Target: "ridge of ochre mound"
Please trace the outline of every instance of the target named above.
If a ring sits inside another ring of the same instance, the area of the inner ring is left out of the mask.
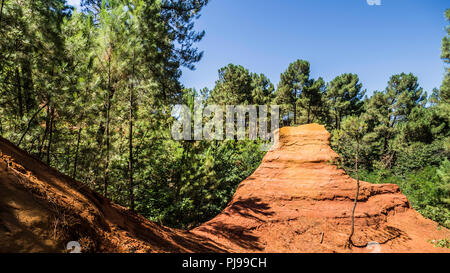
[[[351,225],[351,212],[355,195],[356,181],[331,163],[339,157],[330,147],[330,135],[323,125],[309,124],[296,127],[286,127],[279,129],[279,142],[267,153],[258,169],[239,185],[231,201],[221,214],[190,232],[200,236],[209,238],[227,249],[237,252],[369,252],[374,248],[345,248]],[[438,248],[428,241],[449,238],[450,232],[436,223],[423,217],[411,207],[406,197],[401,192],[397,185],[389,184],[372,184],[361,181],[359,201],[355,213],[355,231],[353,239],[356,245],[364,245],[370,242],[380,243],[380,252],[450,252],[450,249]]]

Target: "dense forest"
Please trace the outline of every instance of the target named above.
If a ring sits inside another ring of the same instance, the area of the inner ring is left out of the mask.
[[[275,87],[264,74],[252,72],[240,65],[230,64],[218,70],[218,78],[213,89],[197,90],[183,86],[180,81],[182,67],[194,70],[203,55],[196,46],[206,33],[197,31],[194,24],[207,0],[84,0],[80,11],[68,6],[65,0],[1,0],[0,19],[0,135],[56,169],[82,182],[116,202],[138,212],[152,220],[174,227],[190,228],[211,218],[223,209],[233,194],[238,184],[255,170],[264,155],[260,148],[261,141],[248,140],[204,141],[185,140],[175,141],[171,136],[171,126],[176,118],[171,114],[173,105],[184,104],[192,107],[195,100],[205,105],[281,105],[281,126],[314,123],[324,124],[331,133],[333,147],[342,157],[342,161],[334,163],[365,180],[374,183],[397,183],[416,210],[444,226],[450,227],[450,71],[448,67],[441,87],[427,92],[420,87],[416,75],[401,72],[388,79],[385,90],[365,90],[357,74],[344,73],[327,83],[321,78],[310,77],[310,63],[305,60],[294,60],[280,76],[279,84]],[[442,44],[442,59],[447,66],[450,62],[450,26]],[[450,9],[445,14],[450,21]]]

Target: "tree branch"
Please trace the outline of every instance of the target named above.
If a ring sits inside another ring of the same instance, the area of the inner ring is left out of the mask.
[[[39,110],[35,112],[31,119],[29,121],[26,129],[20,139],[17,146],[21,146],[20,145],[22,142],[30,127],[31,123],[36,117],[48,104],[48,101],[46,104],[41,107],[40,108]]]

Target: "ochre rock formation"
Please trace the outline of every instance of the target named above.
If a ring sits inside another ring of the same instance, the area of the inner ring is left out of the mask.
[[[346,248],[346,244],[351,228],[351,213],[355,197],[356,181],[335,165],[338,156],[329,146],[330,133],[322,126],[315,123],[296,127],[284,127],[279,130],[279,142],[267,153],[258,169],[249,177],[240,184],[232,200],[222,213],[208,222],[193,230],[195,234],[207,237],[233,251],[256,252],[428,252],[450,251],[448,249],[436,248],[429,240],[449,238],[450,232],[436,223],[423,217],[413,209],[396,184],[373,184],[361,181],[360,192],[355,214],[355,230],[353,241],[358,247]]]
[[[297,127],[286,127],[279,130],[279,143],[268,152],[259,168],[249,177],[240,184],[233,198],[223,212],[208,222],[190,231],[177,230],[154,223],[110,201],[78,182],[37,160],[7,141],[0,138],[0,252],[64,252],[68,241],[79,241],[84,251],[101,252],[372,252],[450,252],[448,249],[434,247],[429,241],[450,237],[450,231],[425,218],[412,209],[407,199],[396,185],[384,184],[376,185],[361,181],[360,196],[356,211],[354,242],[361,247],[345,248],[350,229],[351,211],[355,195],[356,182],[334,164],[338,156],[329,146],[330,135],[323,126],[311,124]],[[377,242],[379,246],[364,247],[368,242]]]

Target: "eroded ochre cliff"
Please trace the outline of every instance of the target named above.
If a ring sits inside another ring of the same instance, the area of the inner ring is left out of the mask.
[[[351,213],[355,197],[356,181],[332,163],[339,157],[330,147],[330,134],[322,125],[309,124],[296,127],[284,127],[279,130],[279,142],[267,153],[258,169],[249,177],[240,184],[232,200],[224,211],[212,220],[193,230],[195,234],[206,237],[235,251],[274,252],[367,252],[377,251],[386,252],[425,252],[448,251],[433,246],[429,240],[448,238],[450,234],[448,230],[425,218],[411,208],[410,204],[397,185],[389,184],[373,184],[361,181],[360,192],[355,214],[355,232],[353,238],[354,244],[362,247],[345,248],[351,228]],[[371,244],[367,245],[372,242],[378,243],[380,248]]]
[[[449,249],[437,248],[429,241],[450,238],[450,231],[423,217],[412,209],[407,199],[396,185],[361,182],[359,202],[356,209],[353,242],[361,247],[345,248],[350,229],[351,212],[355,195],[356,181],[332,163],[339,157],[329,146],[330,135],[322,125],[310,124],[296,127],[284,127],[279,130],[279,142],[267,153],[258,169],[240,184],[234,196],[222,213],[206,223],[190,231],[185,231],[164,227],[111,202],[82,184],[60,173],[37,160],[0,137],[0,252],[64,252],[68,241],[79,241],[84,251],[101,252],[370,252],[374,250],[382,252],[450,252]],[[375,241],[379,246],[366,244]]]

